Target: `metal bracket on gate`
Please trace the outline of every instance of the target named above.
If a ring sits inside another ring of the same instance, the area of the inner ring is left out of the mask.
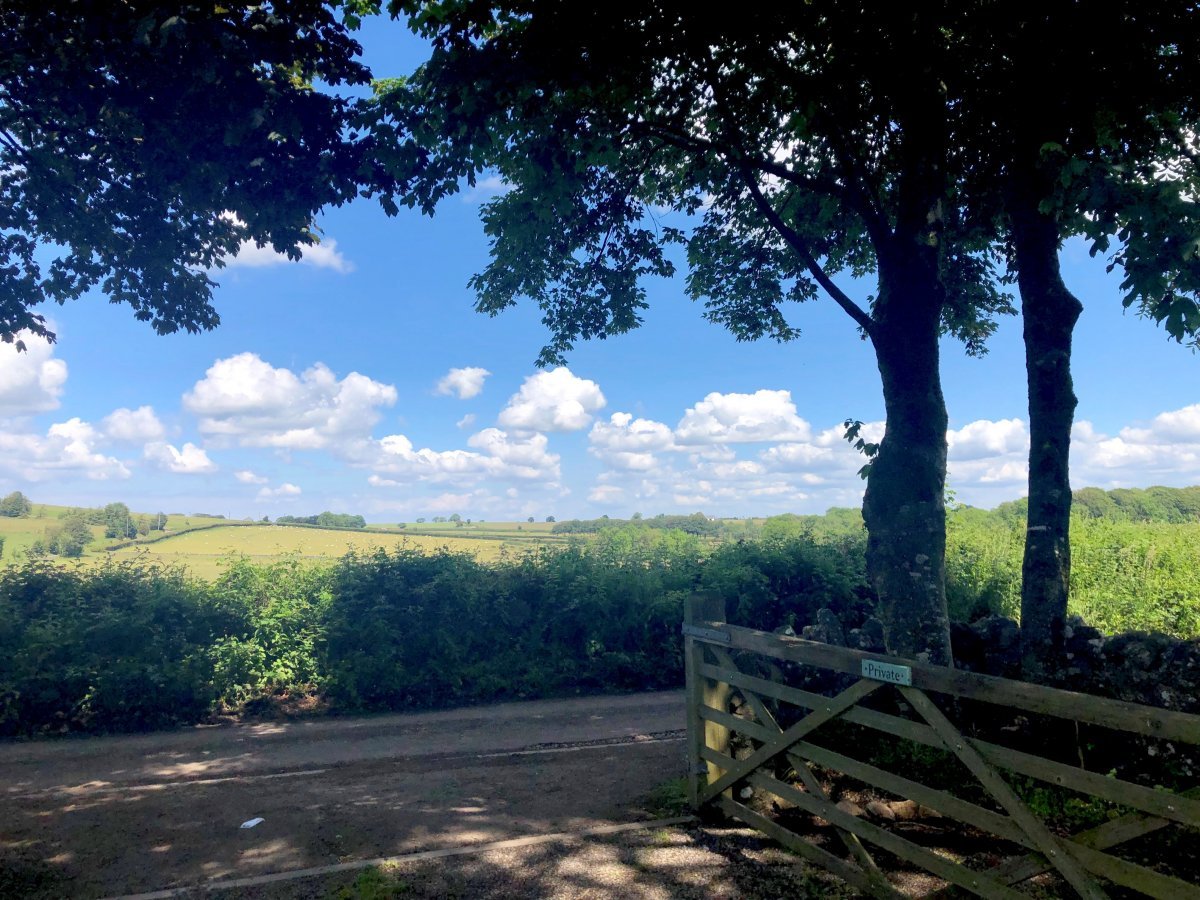
[[[725,644],[731,644],[731,635],[726,631],[687,624],[682,624],[682,631],[685,636],[697,638],[708,641]]]

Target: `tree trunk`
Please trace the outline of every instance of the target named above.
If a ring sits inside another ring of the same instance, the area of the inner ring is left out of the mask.
[[[880,262],[880,288],[871,335],[881,375],[886,414],[886,432],[869,472],[863,512],[868,531],[867,573],[880,602],[887,648],[894,654],[952,666],[949,625],[945,595],[945,492],[947,415],[939,377],[939,334],[941,294],[937,287],[936,266],[917,251],[902,263]]]
[[[1028,486],[1028,518],[1023,562],[1021,608],[1023,673],[1033,680],[1044,672],[1044,663],[1061,650],[1068,598],[1070,574],[1069,524],[1072,497],[1069,479],[1069,447],[1076,401],[1070,370],[1072,332],[1083,307],[1062,282],[1059,261],[1059,232],[1054,218],[1039,211],[1035,178],[1020,183],[1009,199],[1022,311],[1029,401],[1030,444]]]

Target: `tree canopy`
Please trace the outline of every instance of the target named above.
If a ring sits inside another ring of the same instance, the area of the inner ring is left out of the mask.
[[[620,4],[586,9],[553,4],[412,3],[392,4],[433,47],[429,60],[410,78],[379,86],[379,144],[393,138],[395,184],[383,194],[427,211],[483,171],[496,170],[512,189],[483,207],[484,228],[492,240],[491,262],[473,281],[479,310],[495,314],[526,296],[538,304],[552,336],[539,361],[558,362],[578,339],[610,337],[638,326],[645,303],[645,276],[673,276],[679,249],[687,255],[689,293],[705,304],[705,315],[743,340],[797,337],[787,305],[827,297],[844,311],[876,351],[889,427],[871,469],[865,503],[870,578],[883,603],[893,650],[949,661],[949,636],[943,589],[946,412],[938,372],[938,337],[951,331],[976,354],[1010,304],[996,283],[995,221],[965,215],[960,190],[968,160],[954,145],[960,114],[947,97],[943,74],[960,64],[961,45],[946,37],[962,22],[957,4],[879,10],[868,16],[839,3],[750,10],[732,20],[716,19],[687,4]],[[835,279],[875,274],[878,290],[865,306],[854,301]]]
[[[513,189],[486,205],[482,219],[493,242],[491,265],[473,280],[480,310],[495,314],[526,296],[539,303],[552,336],[540,362],[560,362],[576,340],[616,335],[636,326],[645,304],[644,275],[674,275],[673,245],[687,249],[690,293],[705,303],[706,315],[743,339],[797,337],[785,303],[815,299],[824,288],[865,332],[872,329],[872,315],[835,286],[832,276],[873,274],[879,249],[899,226],[936,234],[943,265],[944,324],[980,352],[995,313],[1009,308],[992,283],[986,235],[971,231],[947,201],[929,224],[917,194],[954,192],[942,87],[930,79],[900,86],[887,74],[913,71],[922,52],[944,59],[953,51],[937,39],[940,15],[885,14],[866,22],[857,12],[812,4],[789,11],[749,11],[732,22],[715,21],[684,4],[620,4],[587,10],[552,3],[482,4],[390,4],[434,47],[429,60],[410,78],[379,82],[380,144],[393,139],[393,196],[426,212],[484,171],[497,170]],[[687,231],[667,211],[697,214],[701,226]],[[919,173],[923,153],[940,157]]]
[[[63,557],[74,558],[81,557],[87,545],[95,541],[95,536],[82,515],[71,513],[66,516],[58,523],[47,528],[44,539],[40,539],[33,544],[34,551],[42,550]]]
[[[0,516],[13,517],[20,517],[29,516],[32,511],[32,503],[21,491],[13,491],[0,500]]]
[[[353,103],[332,93],[337,86],[366,83],[370,72],[356,59],[360,49],[333,10],[318,0],[299,0],[263,5],[166,3],[144,0],[115,4],[18,0],[0,5],[0,240],[0,339],[12,343],[22,330],[52,338],[41,304],[72,300],[97,287],[114,303],[125,303],[160,333],[211,329],[220,320],[211,303],[212,272],[246,240],[298,258],[302,247],[318,239],[311,222],[319,208],[347,200],[356,190],[356,165],[346,127]]]

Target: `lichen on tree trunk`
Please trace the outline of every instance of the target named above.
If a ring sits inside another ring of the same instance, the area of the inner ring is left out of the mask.
[[[1068,602],[1071,564],[1069,534],[1071,502],[1069,475],[1070,438],[1076,404],[1070,368],[1072,333],[1083,306],[1064,284],[1060,274],[1058,226],[1052,216],[1039,211],[1035,178],[1022,181],[1009,199],[1021,299],[1028,388],[1030,433],[1028,518],[1022,573],[1021,619],[1023,673],[1029,678],[1038,678],[1046,661],[1061,649]]]
[[[947,413],[940,382],[938,344],[941,300],[933,267],[909,261],[896,267],[881,267],[880,293],[871,333],[882,381],[887,423],[885,435],[870,468],[863,512],[868,531],[867,574],[880,602],[887,646],[892,653],[941,665],[952,665],[949,624],[945,593],[945,490]]]

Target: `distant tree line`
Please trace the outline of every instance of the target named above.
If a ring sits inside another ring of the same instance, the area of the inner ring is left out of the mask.
[[[551,533],[572,534],[598,533],[605,529],[634,524],[656,529],[677,530],[700,536],[717,537],[723,534],[724,527],[722,522],[711,518],[700,512],[689,515],[667,515],[663,514],[647,519],[635,514],[631,520],[615,519],[605,516],[598,519],[584,520],[575,519],[554,523]]]
[[[470,518],[464,518],[460,513],[455,513],[448,516],[434,516],[428,520],[430,523],[439,524],[452,523],[459,527],[471,524],[473,520]],[[424,524],[427,520],[425,517],[419,517],[414,521],[418,524]]]
[[[326,511],[317,515],[305,516],[280,516],[275,519],[277,524],[300,524],[324,527],[351,528],[365,528],[367,521],[360,515],[341,514]]]
[[[1088,487],[1073,492],[1073,513],[1077,518],[1117,523],[1133,522],[1167,524],[1183,524],[1200,522],[1200,486],[1177,488],[1155,486],[1144,489],[1105,489]],[[832,540],[861,531],[863,527],[861,512],[858,508],[833,507],[820,515],[784,514],[767,518],[759,528],[746,536],[767,539],[810,533],[820,540]],[[959,510],[972,521],[1009,525],[1019,524],[1023,529],[1027,514],[1028,501],[1024,498],[1000,504],[993,510],[978,509],[947,501],[948,508]]]
[[[1200,486],[1177,488],[1155,486],[1144,489],[1134,488],[1120,488],[1107,491],[1093,486],[1073,491],[1073,511],[1080,517],[1119,522],[1155,522],[1176,524],[1200,521]],[[1025,518],[1028,505],[1026,498],[999,505],[994,512],[1007,518]]]

